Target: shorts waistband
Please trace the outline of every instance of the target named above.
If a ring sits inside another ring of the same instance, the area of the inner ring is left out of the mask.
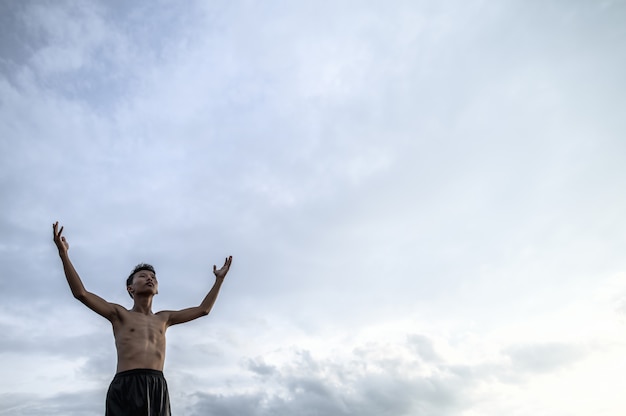
[[[140,375],[145,375],[158,376],[163,377],[163,372],[159,370],[149,369],[143,369],[139,368],[141,369],[134,369],[122,371],[117,373],[114,378],[118,378],[122,377]]]

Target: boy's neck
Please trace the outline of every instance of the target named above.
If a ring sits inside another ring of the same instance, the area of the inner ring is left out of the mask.
[[[134,304],[131,310],[135,312],[146,314],[152,314],[152,300],[153,296],[138,296],[134,298]]]

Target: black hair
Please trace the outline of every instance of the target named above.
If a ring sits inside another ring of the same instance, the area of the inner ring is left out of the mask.
[[[156,274],[154,267],[152,265],[145,263],[141,263],[137,265],[136,265],[128,277],[126,283],[127,287],[132,285],[133,279],[134,274],[140,271],[145,270],[149,271],[155,274]],[[129,295],[133,298],[133,296],[129,291]]]

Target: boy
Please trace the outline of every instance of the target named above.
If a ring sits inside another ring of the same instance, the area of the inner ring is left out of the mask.
[[[154,269],[150,264],[138,264],[127,279],[127,290],[133,301],[133,308],[129,310],[117,304],[110,303],[85,289],[68,256],[69,245],[62,233],[63,227],[59,229],[56,221],[53,225],[54,241],[58,249],[68,283],[74,297],[92,310],[110,321],[112,325],[117,353],[117,371],[107,393],[106,404],[106,416],[170,416],[170,405],[167,385],[162,372],[164,364],[166,347],[165,332],[169,326],[187,322],[208,314],[214,304],[222,284],[232,262],[232,256],[228,257],[220,269],[213,267],[216,280],[213,286],[199,306],[176,311],[168,311],[152,312],[152,299],[158,292],[158,283]]]

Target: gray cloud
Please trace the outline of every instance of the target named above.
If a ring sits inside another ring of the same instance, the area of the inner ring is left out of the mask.
[[[504,351],[511,359],[513,367],[526,372],[538,372],[540,373],[553,371],[572,364],[584,358],[587,352],[580,346],[556,342],[551,343],[546,343],[514,346]]]
[[[263,371],[262,384],[255,389],[255,393],[245,393],[230,395],[199,393],[195,397],[198,401],[194,404],[195,414],[210,412],[229,414],[244,411],[257,415],[275,414],[279,415],[296,414],[319,415],[435,414],[440,415],[455,414],[462,405],[467,405],[467,395],[476,380],[451,377],[443,372],[438,372],[430,376],[418,376],[400,372],[398,368],[390,367],[386,358],[361,362],[362,357],[352,363],[317,360],[307,351],[297,352],[295,360],[287,365],[277,367],[273,366],[271,371]],[[248,367],[250,371],[258,373],[259,364]],[[373,370],[362,372],[363,365]],[[264,363],[264,368],[271,367]]]
[[[95,391],[85,390],[77,393],[68,393],[58,394],[51,397],[45,397],[38,394],[9,395],[3,394],[0,401],[0,414],[34,416],[43,414],[52,415],[63,415],[76,416],[81,415],[90,416],[101,415],[104,410],[104,401],[101,399],[102,391]]]
[[[427,361],[439,361],[440,358],[434,348],[432,343],[429,338],[423,335],[415,334],[407,336],[407,341],[410,347],[414,349],[418,356]]]
[[[276,370],[276,367],[271,365],[266,364],[262,358],[257,359],[248,361],[248,369],[254,373],[258,374],[259,376],[264,377],[270,376],[274,374]]]

